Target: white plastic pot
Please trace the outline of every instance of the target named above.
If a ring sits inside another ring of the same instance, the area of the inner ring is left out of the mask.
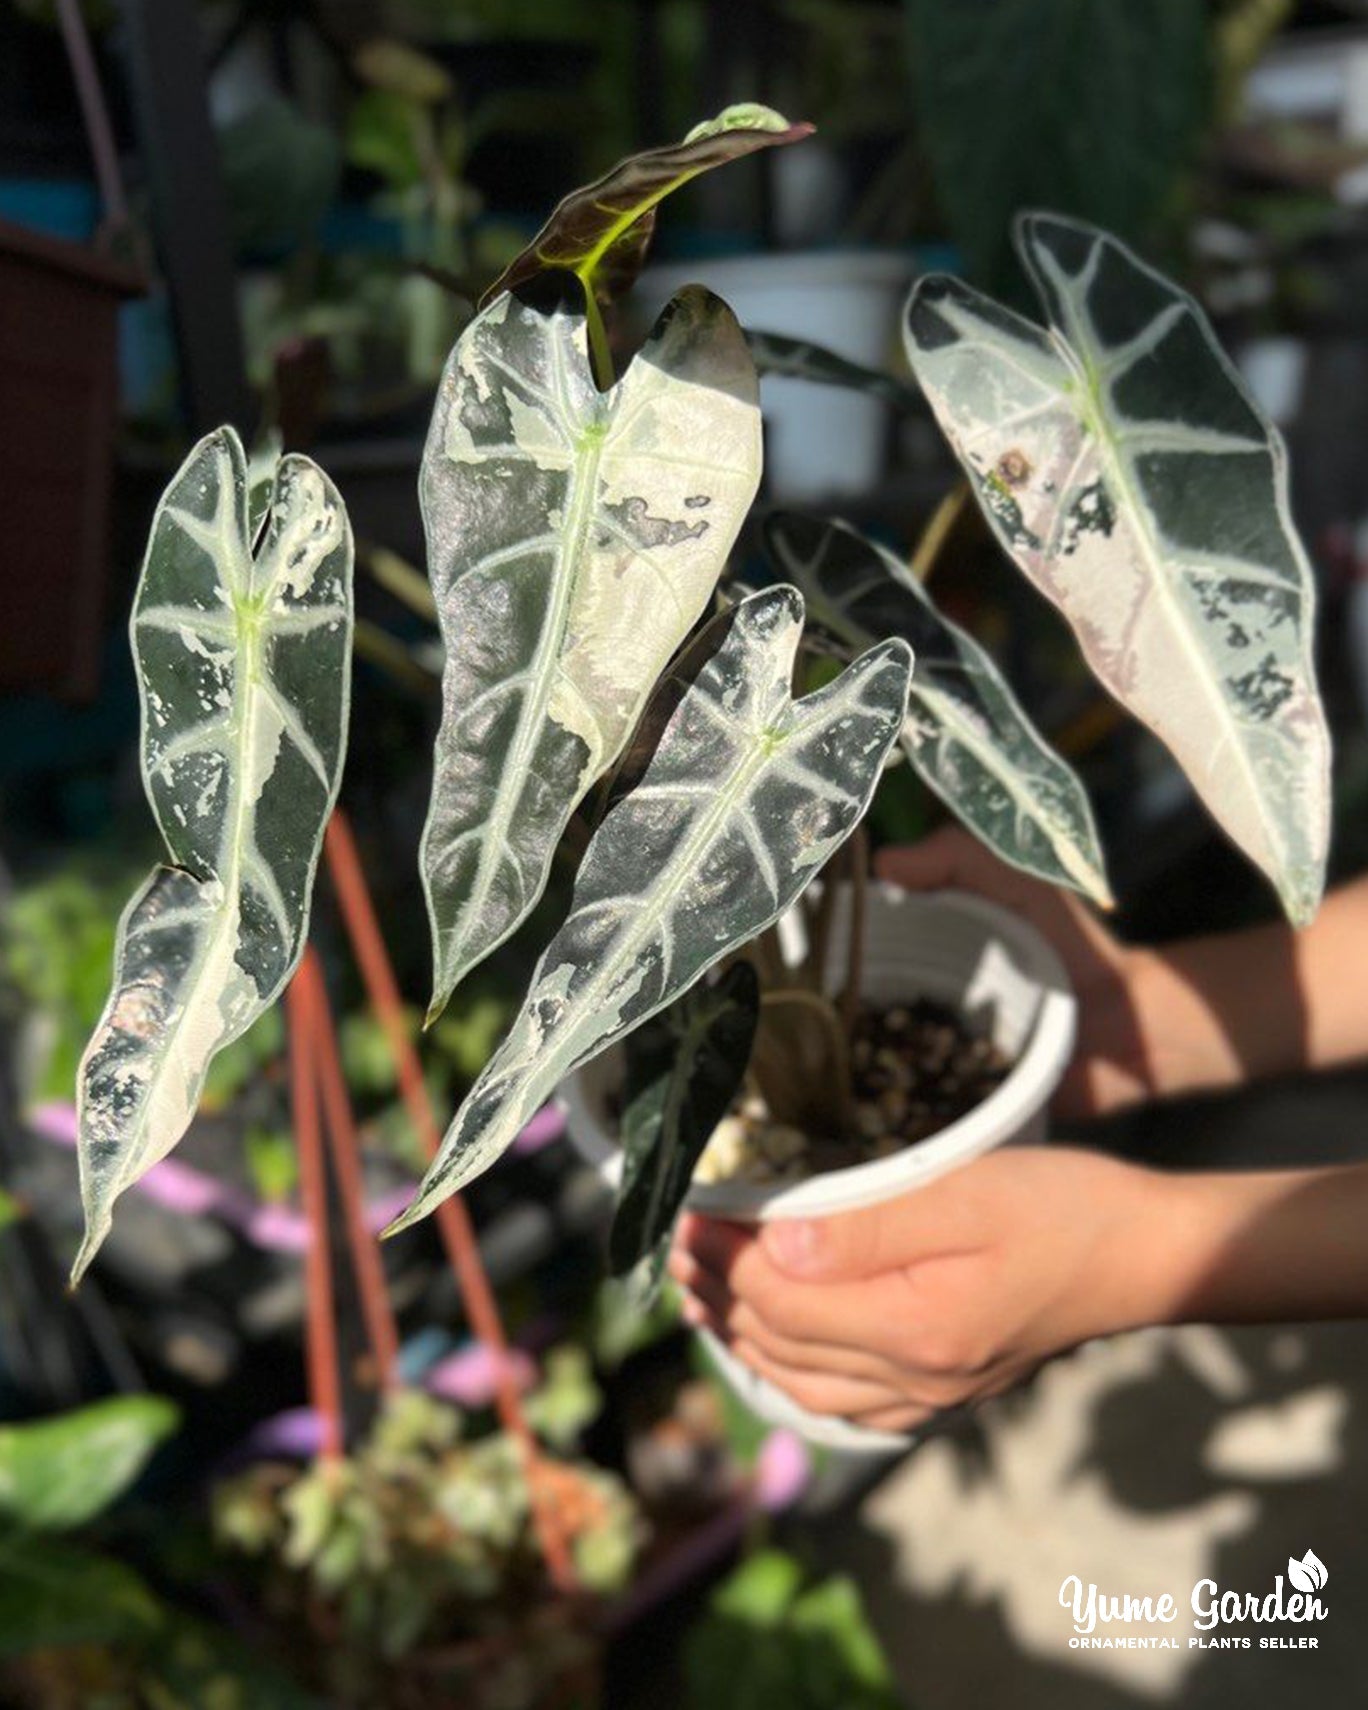
[[[706,285],[730,305],[744,326],[809,341],[873,369],[886,369],[896,347],[899,310],[917,270],[912,256],[894,252],[852,250],[791,252],[663,265],[647,270],[637,289],[652,317],[681,286],[695,281]],[[765,465],[768,496],[777,501],[793,502],[869,493],[881,477],[890,436],[891,409],[885,402],[847,390],[783,377],[763,377],[760,395],[765,419]]]
[[[891,1005],[925,997],[945,1003],[988,1031],[1014,1065],[1003,1081],[982,1103],[936,1134],[890,1157],[820,1174],[786,1186],[735,1181],[693,1185],[686,1205],[707,1216],[745,1222],[821,1217],[877,1204],[924,1185],[1000,1145],[1044,1139],[1047,1104],[1069,1061],[1075,1035],[1076,1003],[1055,952],[1026,921],[981,898],[956,892],[909,893],[890,886],[872,886],[867,900],[862,995],[874,1004]],[[810,1441],[855,1452],[878,1453],[902,1448],[910,1439],[809,1413],[734,1358],[720,1343],[704,1333],[710,1353],[736,1391],[764,1420],[796,1430]],[[621,1171],[621,1153],[608,1111],[622,1072],[621,1051],[615,1048],[587,1065],[561,1088],[571,1140],[608,1184],[615,1187]],[[838,987],[848,944],[849,895],[841,895],[833,912],[826,976],[828,990]]]

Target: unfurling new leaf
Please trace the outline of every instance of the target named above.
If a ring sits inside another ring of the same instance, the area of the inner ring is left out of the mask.
[[[1314,914],[1323,888],[1329,824],[1329,742],[1312,662],[1313,584],[1305,555],[1289,518],[1284,446],[1221,351],[1197,304],[1107,235],[1051,215],[1030,215],[1017,225],[1018,246],[1049,317],[1045,331],[950,278],[928,276],[912,292],[906,325],[909,358],[996,534],[1021,569],[1065,613],[1099,681],[1167,744],[1224,830],[1274,882],[1290,919],[1302,925]]]
[[[344,507],[328,478],[305,457],[281,459],[255,531],[250,522],[248,465],[236,434],[223,428],[195,446],[158,506],[134,606],[132,635],[142,706],[141,756],[145,787],[172,865],[156,868],[126,909],[118,931],[113,992],[82,1062],[78,1085],[79,1141],[86,1235],[73,1272],[79,1277],[107,1232],[116,1197],[173,1148],[190,1123],[213,1055],[245,1032],[282,990],[302,953],[320,841],[336,797],[345,746],[352,611],[352,539]]]
[[[804,613],[797,591],[785,586],[748,598],[732,611],[725,639],[680,697],[638,782],[605,816],[583,855],[567,919],[544,953],[511,1031],[462,1105],[412,1205],[394,1227],[408,1226],[494,1162],[563,1077],[673,1001],[717,962],[781,916],[860,821],[903,720],[912,658],[905,642],[891,639],[861,656],[828,686],[796,702],[789,691]],[[679,692],[668,677],[659,692],[670,700]]]
[[[912,646],[917,663],[901,745],[916,770],[968,827],[1008,862],[1052,882],[1070,885],[1106,905],[1110,900],[1101,850],[1087,794],[1073,771],[1044,741],[981,646],[937,611],[924,589],[898,559],[845,524],[778,512],[766,520],[765,540],[778,573],[803,592],[811,622],[848,648],[859,650],[885,634],[901,635]]]
[[[608,394],[597,392],[588,370],[583,317],[567,312],[542,313],[511,296],[500,297],[461,337],[446,368],[423,462],[421,488],[433,590],[446,649],[442,721],[435,748],[433,792],[420,858],[433,938],[435,1017],[464,973],[513,932],[541,896],[557,841],[577,803],[617,758],[657,678],[706,605],[759,484],[761,429],[754,368],[733,315],[719,300],[695,286],[675,299],[620,382]]]
[[[695,1165],[743,1082],[759,1018],[759,982],[753,965],[739,961],[712,987],[699,983],[628,1036],[621,1131],[623,1162],[616,1209],[609,1236],[609,1259],[613,1274],[624,1274],[649,1258],[647,1285],[653,1294],[662,1277],[675,1220],[687,1193]]]
[[[780,114],[756,103],[732,106],[713,119],[699,124],[679,143],[629,156],[598,181],[570,193],[559,203],[544,226],[483,294],[482,306],[547,270],[565,270],[580,278],[588,298],[605,302],[629,289],[640,271],[653,234],[657,206],[664,198],[700,174],[761,149],[799,141],[813,132],[810,123],[791,124]]]

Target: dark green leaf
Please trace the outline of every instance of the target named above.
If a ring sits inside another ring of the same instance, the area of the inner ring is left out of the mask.
[[[609,1241],[610,1268],[622,1275],[651,1255],[649,1283],[653,1292],[661,1280],[675,1219],[688,1191],[695,1164],[744,1080],[759,1015],[759,982],[752,964],[738,962],[712,987],[699,984],[628,1036],[621,1135],[623,1170]]]
[[[864,393],[905,412],[925,412],[926,404],[917,388],[894,376],[863,366],[811,342],[747,327],[745,336],[757,369],[762,376],[796,379]]]
[[[931,164],[938,202],[975,278],[994,289],[1005,289],[1012,279],[1009,233],[1012,216],[1022,207],[1049,205],[1140,239],[1194,160],[1211,107],[1212,83],[1208,0],[910,0],[919,138]]]
[[[95,1643],[114,1644],[142,1640],[155,1633],[162,1618],[159,1603],[137,1574],[118,1562],[41,1535],[4,1534],[0,1536],[0,1656],[21,1656],[37,1650]]]

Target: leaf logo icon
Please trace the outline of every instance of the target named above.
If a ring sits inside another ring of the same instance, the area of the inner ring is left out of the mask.
[[[1298,1590],[1309,1594],[1317,1592],[1324,1587],[1328,1579],[1328,1569],[1309,1549],[1300,1561],[1289,1557],[1287,1568],[1289,1580]]]

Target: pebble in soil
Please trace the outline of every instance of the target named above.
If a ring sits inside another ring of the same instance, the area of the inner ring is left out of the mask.
[[[812,1138],[793,1126],[773,1122],[762,1098],[749,1093],[715,1131],[696,1170],[697,1181],[786,1182],[827,1170],[882,1158],[933,1135],[978,1105],[1001,1083],[1012,1064],[988,1034],[973,1031],[950,1007],[925,998],[886,1009],[864,1008],[857,1019],[851,1045],[855,1132],[837,1139]]]

